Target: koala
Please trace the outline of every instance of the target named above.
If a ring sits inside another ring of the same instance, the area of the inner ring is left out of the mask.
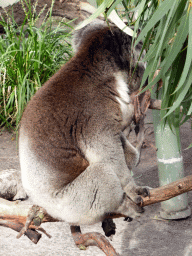
[[[73,44],[76,55],[69,61],[38,90],[27,105],[21,120],[19,134],[19,154],[23,187],[28,195],[36,205],[43,207],[52,217],[68,222],[72,225],[91,224],[104,220],[108,215],[117,214],[134,218],[143,211],[137,204],[141,201],[141,195],[148,196],[148,189],[136,185],[130,171],[137,163],[139,159],[139,151],[127,139],[123,132],[131,124],[134,113],[134,109],[131,101],[130,94],[139,87],[145,67],[138,59],[142,45],[137,45],[133,52],[134,58],[131,58],[131,44],[132,38],[114,26],[109,27],[103,22],[93,22],[74,33]]]

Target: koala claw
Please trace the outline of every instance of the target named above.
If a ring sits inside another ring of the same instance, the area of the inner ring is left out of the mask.
[[[145,197],[150,196],[149,188],[147,187],[145,187],[133,185],[132,187],[127,186],[125,189],[125,191],[127,195],[136,205],[141,206],[142,206],[143,203],[142,196]]]
[[[137,187],[135,192],[139,195],[142,195],[144,197],[150,196],[150,192],[148,187]]]
[[[134,219],[130,217],[126,217],[125,216],[124,221],[129,222],[130,222]]]

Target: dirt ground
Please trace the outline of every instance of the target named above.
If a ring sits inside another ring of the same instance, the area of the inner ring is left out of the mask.
[[[176,220],[172,221],[164,220],[157,220],[156,217],[159,213],[160,209],[160,204],[156,204],[151,206],[147,206],[144,213],[140,219],[134,220],[130,223],[126,222],[122,219],[115,220],[117,227],[116,235],[113,238],[112,244],[120,255],[125,256],[140,256],[192,256],[192,217],[182,220]],[[25,255],[30,256],[50,256],[48,255],[59,256],[97,256],[104,255],[97,247],[90,247],[85,251],[81,251],[75,246],[70,233],[69,225],[66,223],[46,223],[41,226],[53,237],[50,239],[43,234],[37,245],[33,244],[28,238],[24,236],[19,239],[16,239],[17,232],[7,228],[0,226],[0,255],[12,256],[16,255],[21,256]],[[147,147],[142,150],[142,155],[140,164],[135,169],[134,174],[137,184],[143,185],[147,185],[151,187],[158,187],[158,176],[155,147],[150,146],[155,144],[154,137],[151,112],[149,110],[146,121],[146,126],[150,128],[147,130],[146,139]],[[15,136],[10,133],[3,131],[0,136],[0,171],[8,169],[17,169],[19,172],[19,162],[17,153]],[[181,126],[181,136],[182,150],[184,162],[185,175],[190,175],[192,172],[192,149],[185,150],[192,140],[192,135],[189,122]],[[81,228],[83,233],[87,232],[96,231],[102,233],[101,224],[100,223],[90,226],[82,226]],[[192,192],[188,192],[189,204],[192,207]]]

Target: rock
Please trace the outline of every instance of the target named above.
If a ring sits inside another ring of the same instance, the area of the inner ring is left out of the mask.
[[[23,199],[27,198],[27,195],[23,188],[21,181],[21,178],[20,171],[13,169],[7,169],[9,170],[4,170],[0,172],[0,197],[1,197],[8,200],[14,200]]]
[[[77,24],[86,18],[87,18],[87,14],[86,13],[82,13],[79,6],[80,2],[79,0],[66,1],[60,2],[59,0],[55,0],[55,2],[52,11],[52,17],[58,17],[65,18],[67,22],[67,20],[74,20],[73,25]],[[10,5],[4,8],[0,7],[0,14],[7,23],[7,14],[11,16],[13,15],[15,21],[18,26],[22,25],[24,21],[25,17],[25,13],[21,1],[14,3],[11,7]],[[39,0],[38,2],[34,0],[30,0],[31,2],[31,6],[35,7],[34,6],[36,3],[35,14],[36,16],[40,14],[40,16],[37,22],[36,26],[39,27],[44,20],[49,9],[50,9],[52,2],[52,0]],[[2,25],[0,23],[0,33],[4,33],[4,30]],[[28,7],[24,1],[23,5],[27,12],[28,11]],[[45,5],[45,8],[43,12],[41,12],[44,7]],[[34,11],[32,7],[32,12]],[[2,19],[0,16],[0,20]]]

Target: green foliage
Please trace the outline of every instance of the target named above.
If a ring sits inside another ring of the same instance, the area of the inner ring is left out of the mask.
[[[23,5],[25,13],[25,19],[21,27],[18,27],[13,17],[8,17],[8,23],[4,20],[0,21],[4,28],[5,34],[0,36],[0,126],[5,126],[9,127],[14,125],[18,126],[20,120],[24,109],[27,103],[34,94],[60,67],[64,63],[70,58],[72,54],[71,45],[66,40],[70,35],[71,25],[61,22],[60,22],[57,27],[53,27],[51,14],[52,12],[52,7],[48,12],[44,21],[41,26],[37,29],[36,24],[41,14],[37,15],[30,4],[30,1],[24,0],[28,7],[28,12]]]
[[[149,76],[149,83],[146,89],[152,89],[155,83],[161,79],[163,80],[162,97],[161,95],[162,105],[161,117],[168,121],[170,124],[174,122],[178,126],[191,117],[192,111],[192,53],[192,10],[191,2],[186,0],[171,1],[167,0],[164,1],[160,1],[158,7],[144,27],[137,40],[136,43],[140,40],[144,40],[144,44],[149,45],[147,50],[146,60],[150,68],[147,68],[144,77],[143,82],[146,77]],[[153,81],[153,76],[158,68],[160,71],[157,77]],[[180,114],[180,106],[183,105],[183,110]],[[146,35],[152,38],[150,43]]]
[[[127,17],[127,25],[134,25],[134,30],[136,34],[140,28],[141,32],[138,37],[134,42],[136,45],[141,39],[143,42],[143,49],[145,48],[147,53],[145,59],[147,63],[147,67],[143,77],[142,86],[148,76],[149,83],[145,90],[149,89],[153,90],[155,84],[162,78],[163,86],[161,89],[161,97],[162,103],[161,118],[163,122],[167,122],[171,125],[179,126],[188,120],[192,117],[192,0],[177,0],[173,1],[167,0],[122,0],[121,3],[124,8],[124,17]],[[109,15],[108,10],[118,9],[116,7],[116,1],[109,1],[103,0],[96,13],[88,19],[96,18],[102,11],[107,15]],[[154,78],[155,70],[160,70],[159,74]],[[182,105],[182,113],[180,110]]]
[[[80,24],[76,27],[76,29],[80,29],[88,24],[93,20],[98,17],[101,13],[104,13],[105,16],[105,10],[109,8],[114,1],[112,0],[103,0],[105,1],[99,0],[98,3],[98,4],[101,3],[101,4],[98,8],[95,13],[90,16],[90,17],[85,20]]]

